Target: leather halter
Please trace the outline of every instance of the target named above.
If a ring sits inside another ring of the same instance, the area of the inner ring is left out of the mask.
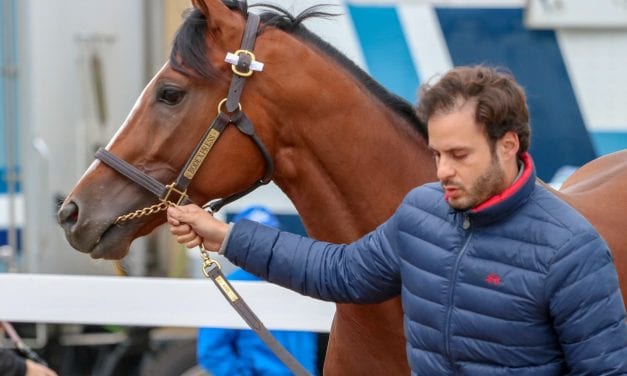
[[[255,61],[253,49],[260,20],[258,15],[247,12],[246,1],[231,1],[225,0],[224,4],[233,9],[238,9],[248,17],[240,49],[234,54],[238,56],[237,62],[231,66],[234,73],[226,98],[218,104],[218,113],[189,158],[175,181],[167,186],[103,148],[99,149],[94,156],[132,181],[159,197],[160,204],[139,210],[140,214],[135,216],[137,212],[118,217],[116,224],[120,219],[133,218],[154,213],[164,209],[171,204],[186,204],[192,202],[187,193],[188,186],[209,152],[228,124],[234,124],[238,130],[251,138],[260,151],[265,161],[266,169],[264,176],[245,190],[208,203],[204,208],[213,212],[218,210],[223,206],[249,193],[261,185],[270,183],[274,168],[272,158],[264,145],[257,136],[251,121],[242,110],[239,102],[246,78],[253,74],[252,65]],[[294,374],[298,376],[310,375],[307,371],[274,337],[236,291],[224,275],[218,263],[210,259],[207,252],[201,244],[201,255],[203,259],[203,273],[213,281],[230,304],[249,326],[285,365]],[[223,113],[222,106],[227,111]]]
[[[192,202],[187,193],[187,189],[203,161],[229,123],[235,125],[238,130],[251,138],[263,156],[265,163],[265,173],[263,177],[244,190],[220,199],[214,200],[205,205],[205,209],[215,212],[225,205],[244,196],[260,186],[270,182],[274,171],[274,163],[267,149],[256,134],[252,122],[241,108],[240,99],[246,80],[253,72],[251,65],[256,60],[252,52],[255,42],[260,20],[258,15],[249,12],[240,50],[234,54],[238,56],[237,63],[231,66],[234,73],[228,92],[227,97],[218,104],[218,113],[187,161],[175,181],[166,185],[162,183],[102,147],[96,152],[95,157],[132,181],[148,190],[159,198],[161,204],[188,204]],[[241,10],[241,2],[224,2],[227,6]],[[151,214],[157,211],[150,211],[143,214]]]

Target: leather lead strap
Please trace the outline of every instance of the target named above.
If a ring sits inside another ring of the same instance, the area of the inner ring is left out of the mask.
[[[275,339],[258,317],[236,291],[226,278],[218,265],[214,263],[204,269],[205,275],[212,280],[226,299],[247,324],[285,365],[294,375],[301,376],[307,376],[311,374]]]

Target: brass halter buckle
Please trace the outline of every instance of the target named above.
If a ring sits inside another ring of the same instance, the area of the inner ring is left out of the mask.
[[[169,205],[173,205],[177,206],[180,205],[187,196],[187,190],[182,191],[176,188],[175,182],[172,183],[166,186],[167,190],[167,191],[164,197],[159,199],[164,203],[165,203]],[[171,193],[179,194],[178,199],[175,201],[169,197],[173,194]]]
[[[251,77],[254,72],[253,68],[252,67],[254,64],[256,60],[255,55],[250,51],[241,49],[236,51],[233,53],[241,58],[241,55],[247,55],[249,56],[251,60],[250,65],[247,72],[243,72],[241,71],[237,68],[237,64],[232,64],[231,67],[233,72],[237,75],[241,77]]]

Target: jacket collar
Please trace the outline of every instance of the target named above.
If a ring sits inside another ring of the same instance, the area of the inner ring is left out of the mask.
[[[511,185],[502,192],[492,197],[473,208],[465,212],[475,224],[487,224],[498,221],[508,216],[526,202],[534,189],[536,178],[535,168],[531,156],[527,153],[521,154],[521,160],[524,166],[521,176]]]

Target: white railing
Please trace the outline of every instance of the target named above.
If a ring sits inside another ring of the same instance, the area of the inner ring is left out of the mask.
[[[0,273],[0,320],[19,322],[103,324],[154,326],[248,328],[244,322],[227,302],[209,279],[193,279],[81,276]],[[334,304],[309,298],[275,285],[264,282],[232,281],[233,286],[269,329],[329,332],[335,308]]]

